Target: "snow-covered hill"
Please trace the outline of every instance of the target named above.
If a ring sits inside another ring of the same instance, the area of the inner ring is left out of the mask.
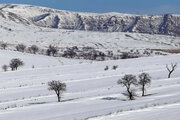
[[[9,49],[13,48],[16,44],[24,44],[28,46],[35,44],[42,48],[47,48],[50,44],[61,48],[68,47],[77,46],[79,47],[88,46],[104,51],[111,50],[117,52],[118,50],[123,51],[129,51],[133,49],[174,49],[179,49],[180,43],[180,37],[169,36],[163,35],[137,33],[121,32],[110,32],[88,31],[69,30],[59,29],[54,29],[48,26],[44,27],[40,24],[48,25],[52,23],[52,19],[46,17],[41,14],[57,14],[59,18],[64,25],[70,24],[69,20],[74,20],[73,15],[80,14],[84,16],[100,16],[102,15],[107,17],[111,15],[116,15],[124,18],[128,17],[133,17],[133,15],[129,15],[116,13],[96,14],[88,13],[79,13],[64,11],[55,10],[46,8],[32,6],[24,5],[5,5],[1,4],[0,17],[0,43],[4,42],[9,44]],[[62,26],[61,23],[58,23],[58,26]],[[41,16],[40,19],[36,16]]]
[[[171,78],[167,79],[168,73],[166,68],[166,64],[176,63],[180,65],[180,54],[175,54],[164,56],[144,57],[131,59],[111,60],[102,62],[79,59],[68,59],[60,57],[53,57],[37,54],[32,54],[17,52],[14,47],[18,44],[24,44],[28,47],[31,45],[37,45],[42,50],[46,50],[49,45],[53,45],[59,48],[63,48],[75,46],[80,47],[92,47],[101,51],[111,50],[115,53],[126,51],[138,52],[147,49],[160,49],[179,50],[180,44],[180,37],[170,36],[166,36],[169,35],[179,35],[179,15],[147,16],[132,15],[115,13],[98,14],[92,13],[82,13],[63,11],[40,7],[24,5],[6,5],[2,4],[0,7],[0,43],[8,43],[7,50],[0,49],[0,68],[4,65],[8,65],[11,59],[15,58],[19,58],[24,62],[24,66],[15,71],[10,71],[4,72],[2,68],[0,72],[0,120],[70,120],[119,120],[130,119],[134,120],[145,119],[150,120],[158,118],[161,120],[170,120],[172,115],[174,120],[179,120],[180,116],[180,70],[179,66],[173,73]],[[121,78],[126,74],[133,74],[137,76],[143,72],[148,72],[152,78],[152,85],[148,87],[146,92],[149,96],[141,97],[141,92],[137,87],[135,100],[131,101],[127,99],[124,88],[117,84],[117,80]],[[62,97],[62,102],[56,103],[56,94],[52,91],[48,91],[47,81],[58,80],[65,82],[67,86],[67,90]],[[144,33],[151,33],[166,34],[167,35],[146,34]],[[103,70],[106,66],[110,67],[107,71]],[[126,31],[135,32],[144,32],[142,33],[130,33]],[[117,70],[111,69],[117,65]],[[64,28],[62,29],[53,29],[55,28]],[[103,31],[112,31],[110,32],[101,32]]]
[[[180,38],[178,37],[169,36],[161,35],[154,35],[135,33],[130,33],[116,32],[108,33],[100,32],[78,31],[66,30],[54,29],[50,28],[38,27],[32,24],[28,25],[27,26],[28,22],[24,22],[24,24],[21,24],[16,18],[16,22],[13,21],[8,18],[4,18],[0,19],[0,32],[1,30],[0,38],[0,42],[4,42],[14,46],[22,43],[28,46],[35,44],[39,46],[44,48],[50,45],[50,44],[54,45],[58,47],[66,47],[79,46],[77,47],[88,46],[93,47],[97,49],[112,50],[116,50],[114,51],[125,49],[148,49],[146,48],[153,49],[178,49],[180,45]]]
[[[74,12],[58,10],[48,8],[26,5],[19,5],[4,4],[0,5],[0,16],[8,18],[14,21],[18,21],[22,23],[23,24],[34,24],[38,26],[44,27],[57,28],[63,29],[78,30],[93,31],[114,32],[133,32],[138,33],[159,34],[179,36],[180,36],[180,28],[179,30],[180,22],[180,15],[173,15],[169,14],[161,15],[134,15],[130,14],[110,13],[101,14],[91,13],[86,13]]]
[[[154,114],[161,120],[169,120],[170,116],[173,116],[173,120],[179,120],[180,86],[180,71],[179,66],[175,71],[170,79],[167,79],[167,75],[166,64],[177,63],[179,64],[180,54],[157,57],[148,57],[124,60],[115,60],[100,62],[93,62],[89,61],[68,59],[29,54],[12,51],[6,51],[0,50],[0,67],[4,64],[8,64],[12,58],[19,58],[24,61],[25,65],[17,71],[8,71],[6,72],[0,71],[0,120],[8,120],[10,119],[17,120],[84,120],[93,117],[93,119],[104,119],[111,120],[109,119],[117,120],[125,118],[129,119],[138,120],[142,118],[146,115],[146,120],[151,120],[156,118]],[[151,95],[145,97],[141,97],[141,92],[137,87],[137,95],[133,101],[129,101],[124,93],[126,89],[116,84],[117,80],[126,74],[131,74],[138,75],[143,71],[149,73],[152,78],[152,83],[150,87],[148,87],[146,93]],[[55,93],[52,91],[48,91],[47,81],[48,82],[52,80],[59,80],[65,82],[67,85],[67,90],[63,95],[62,102],[57,104]],[[118,70],[113,70],[111,69],[113,65],[118,65]],[[109,66],[110,70],[104,71],[105,66]]]

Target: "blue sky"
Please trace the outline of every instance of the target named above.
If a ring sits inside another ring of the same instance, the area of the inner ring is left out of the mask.
[[[58,9],[74,11],[89,12],[99,12],[97,13],[112,12],[130,13],[141,14],[158,14],[171,13],[180,14],[180,0],[0,0],[0,3],[9,3],[24,4],[28,4],[42,6]]]

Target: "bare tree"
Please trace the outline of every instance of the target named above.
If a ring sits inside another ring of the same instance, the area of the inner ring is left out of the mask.
[[[50,81],[52,82],[48,82],[49,89],[48,87],[49,90],[54,90],[57,96],[58,100],[59,103],[61,99],[61,97],[63,92],[66,91],[66,84],[59,81]]]
[[[47,48],[46,53],[49,57],[51,54],[51,53],[50,49],[48,49]]]
[[[7,45],[7,43],[2,43],[1,46],[4,50],[6,49]]]
[[[50,45],[49,46],[49,47],[46,52],[49,57],[51,54],[54,56],[58,53],[58,51],[57,47]]]
[[[3,65],[2,68],[5,73],[8,69],[8,66],[7,65]]]
[[[130,87],[133,85],[137,86],[135,85],[137,85],[137,81],[136,76],[135,76],[131,74],[128,74],[124,76],[124,77],[117,81],[117,84],[119,84],[123,86],[124,87],[126,87],[128,94],[129,99],[132,100],[134,99],[135,90]]]
[[[12,59],[9,65],[9,67],[10,67],[12,71],[17,70],[17,68],[24,65],[23,60],[22,62],[19,58],[16,58]]]
[[[23,44],[19,44],[16,46],[16,50],[22,52],[24,52],[26,48],[27,47]]]
[[[171,64],[171,68],[168,67],[170,66],[166,65],[166,67],[169,73],[168,76],[168,78],[170,78],[172,73],[173,73],[177,66],[177,63],[173,64],[172,62]]]
[[[31,53],[36,54],[39,50],[38,46],[34,45],[30,46],[28,49]]]
[[[72,58],[76,56],[77,54],[74,50],[70,49],[66,50],[65,50],[62,56],[65,57]]]
[[[122,52],[121,59],[127,59],[128,57],[128,53],[124,52],[123,54]]]
[[[149,74],[147,73],[142,73],[139,75],[139,79],[138,83],[141,87],[142,92],[142,96],[145,96],[145,89],[146,91],[145,87],[146,85],[150,85],[151,83],[151,78]]]

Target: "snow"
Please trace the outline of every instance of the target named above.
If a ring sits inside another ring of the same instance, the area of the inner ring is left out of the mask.
[[[121,60],[113,60],[100,62],[68,59],[22,53],[14,51],[8,51],[0,50],[0,66],[9,63],[10,59],[17,57],[24,61],[25,65],[16,71],[8,71],[6,72],[0,71],[1,84],[0,85],[0,120],[6,120],[10,119],[17,120],[63,120],[100,119],[107,120],[126,119],[139,120],[142,116],[146,116],[147,120],[154,119],[156,115],[161,120],[168,120],[171,115],[175,115],[174,118],[179,117],[180,89],[180,77],[179,73],[180,71],[179,66],[175,71],[170,79],[167,78],[168,71],[166,69],[166,64],[177,63],[179,64],[180,54],[155,57],[145,57],[133,59]],[[136,76],[143,71],[149,73],[152,77],[152,82],[151,86],[147,88],[146,94],[150,96],[141,97],[141,91],[137,88],[137,95],[135,100],[130,101],[125,94],[125,89],[117,84],[117,80],[126,74],[135,74]],[[52,91],[48,91],[47,81],[48,82],[52,80],[59,80],[65,82],[67,85],[67,90],[63,95],[62,102],[58,103],[55,93]],[[112,70],[112,65],[118,65],[118,70]],[[110,69],[108,71],[104,71],[104,67],[108,65]],[[36,68],[31,68],[33,64]]]
[[[12,5],[0,4],[0,8],[2,8],[1,12],[5,17],[0,16],[0,35],[1,39],[0,42],[6,42],[11,45],[14,46],[20,43],[22,43],[28,46],[35,44],[42,48],[45,48],[51,44],[60,47],[65,47],[76,46],[80,47],[87,46],[93,47],[100,50],[110,50],[115,51],[119,50],[124,51],[128,51],[132,49],[138,49],[142,50],[147,49],[179,49],[179,41],[180,37],[167,36],[163,35],[155,35],[137,33],[109,32],[98,32],[80,31],[57,29],[48,28],[48,26],[56,26],[56,22],[51,18],[58,16],[63,24],[61,25],[66,25],[66,19],[71,20],[72,24],[76,24],[74,20],[75,20],[76,13],[74,12],[63,11],[34,6],[24,5]],[[43,21],[38,21],[38,24],[45,24],[46,28],[35,25],[30,21],[41,18],[46,15],[50,15],[46,18],[45,23]],[[107,13],[103,15],[106,16],[115,14],[120,17],[131,17],[131,15],[114,13]],[[158,19],[158,16],[153,16],[152,19],[156,19],[155,26],[159,23],[161,19]],[[78,13],[86,16],[92,13]],[[9,15],[11,12],[18,16]],[[93,15],[96,17],[96,14]]]
[[[86,16],[90,16],[88,15],[95,16],[102,15],[109,16],[116,15],[125,17],[128,16],[138,16],[140,15],[130,14],[124,14],[115,12],[103,13],[95,13],[79,12],[75,12],[63,10],[53,9],[45,7],[33,6],[29,5],[17,4],[0,4],[0,8],[4,9],[8,11],[17,13],[25,17],[29,17],[30,14],[31,17],[39,15],[43,13],[53,12],[55,12],[53,13],[58,12],[62,14],[67,14],[71,15],[76,14],[78,13],[83,15]],[[32,9],[33,7],[33,11]],[[30,12],[31,10],[31,14]]]
[[[100,117],[93,120],[138,120],[144,119],[149,120],[173,120],[171,119],[175,120],[179,120],[180,106],[180,104],[178,103],[174,103],[176,104],[165,105],[157,107],[152,108],[148,108],[140,110],[130,111],[126,112],[122,112],[121,114],[110,115],[106,117]],[[92,120],[94,119],[90,119]]]
[[[52,57],[36,54],[36,55],[14,51],[14,46],[20,43],[22,43],[28,46],[35,44],[42,48],[47,48],[50,44],[55,45],[58,47],[67,47],[76,46],[80,47],[87,46],[93,47],[100,50],[116,50],[147,49],[179,49],[179,41],[180,37],[176,37],[160,35],[152,35],[136,33],[127,33],[115,32],[111,33],[63,30],[40,27],[32,24],[26,25],[26,18],[23,25],[17,18],[13,21],[8,18],[8,11],[18,13],[18,15],[25,17],[32,17],[55,11],[51,9],[36,7],[32,7],[36,9],[29,13],[31,6],[15,5],[0,5],[1,8],[5,8],[7,12],[1,11],[7,18],[0,17],[0,34],[1,42],[9,43],[7,50],[0,50],[0,68],[4,65],[8,65],[11,59],[15,58],[19,58],[26,64],[15,71],[10,71],[10,69],[5,73],[1,68],[0,73],[0,120],[7,120],[11,119],[16,120],[82,120],[86,119],[93,120],[126,120],[124,119],[135,120],[145,119],[150,120],[154,119],[165,120],[179,120],[180,115],[180,70],[179,66],[173,73],[170,79],[167,78],[168,72],[166,69],[166,64],[176,63],[180,64],[180,54],[175,54],[164,56],[144,57],[133,59],[101,61],[102,62],[76,59],[69,59],[58,57]],[[135,100],[131,101],[127,99],[125,88],[117,85],[117,81],[126,74],[133,74],[137,76],[143,72],[149,73],[152,78],[152,82],[151,86],[147,88],[146,97],[141,97],[141,92],[137,87],[137,95]],[[67,85],[67,90],[63,95],[62,102],[58,103],[55,93],[53,91],[49,91],[47,83],[53,80],[59,80],[65,82]],[[69,14],[69,19],[73,19],[73,12],[63,11],[59,11],[60,14]],[[112,14],[124,17],[131,17],[131,15],[123,15],[116,13],[106,13],[105,16]],[[118,65],[118,70],[112,70],[113,65]],[[105,66],[109,66],[110,70],[104,71]],[[88,13],[94,15],[94,18],[100,14]],[[89,15],[85,13],[79,13],[82,14]],[[155,15],[152,19],[156,19]]]
[[[8,21],[5,19],[1,19],[0,24],[7,28],[12,29],[12,31],[8,31],[3,28],[0,27],[1,33],[0,38],[1,36],[1,42],[6,42],[11,45],[16,45],[22,43],[28,46],[35,44],[43,48],[45,48],[51,44],[60,47],[65,47],[76,46],[80,47],[87,46],[93,47],[97,49],[104,50],[112,50],[117,51],[119,48],[119,50],[142,49],[154,49],[158,48],[159,49],[178,49],[180,44],[179,43],[179,37],[166,36],[160,35],[153,35],[134,33],[127,33],[115,32],[111,33],[95,32],[80,31],[64,30],[55,29],[38,27],[33,25],[28,26],[16,23],[12,21]],[[132,44],[132,43],[136,43],[137,44]]]

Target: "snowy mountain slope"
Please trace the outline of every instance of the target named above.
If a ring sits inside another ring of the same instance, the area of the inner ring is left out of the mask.
[[[111,50],[115,50],[116,51],[120,49],[121,50],[126,49],[130,50],[131,49],[147,49],[145,48],[154,49],[178,49],[180,45],[180,38],[178,37],[159,35],[140,34],[138,33],[127,33],[117,32],[109,33],[99,32],[77,31],[67,30],[63,30],[48,28],[38,27],[32,24],[28,25],[15,22],[6,18],[1,17],[0,22],[0,32],[1,30],[0,39],[1,37],[0,42],[6,42],[11,45],[14,46],[18,44],[22,43],[28,46],[35,44],[39,46],[40,47],[44,48],[50,45],[50,44],[55,45],[59,47],[64,47],[79,46],[77,47],[88,46],[93,47],[97,49]]]
[[[125,51],[129,51],[132,49],[179,49],[180,43],[180,37],[176,37],[163,35],[154,35],[138,33],[120,32],[104,32],[86,31],[55,29],[47,27],[48,28],[41,27],[32,21],[42,22],[48,16],[51,14],[61,14],[61,16],[69,16],[68,20],[72,20],[75,18],[70,15],[73,14],[78,14],[74,12],[61,11],[45,8],[31,6],[19,5],[1,5],[0,24],[0,42],[4,42],[9,44],[8,49],[13,49],[15,45],[20,44],[24,44],[28,46],[35,44],[42,48],[47,48],[51,44],[61,48],[68,47],[76,46],[80,47],[87,46],[93,47],[93,48],[105,51],[110,50],[117,52],[118,50]],[[102,15],[108,16],[112,14],[115,15],[120,15],[121,17],[132,16],[132,15],[121,14],[115,13],[107,13]],[[56,19],[54,22],[50,20],[45,22],[46,25],[50,25],[57,26]],[[94,16],[103,14],[78,13],[87,16],[91,15]],[[66,20],[66,18],[60,18],[65,21],[69,24]]]
[[[63,29],[78,30],[93,31],[114,32],[133,32],[138,33],[159,34],[179,36],[180,36],[180,28],[179,30],[180,22],[180,15],[173,15],[169,14],[161,15],[134,15],[130,14],[110,13],[100,14],[90,13],[86,13],[74,12],[58,10],[48,8],[26,5],[17,5],[5,4],[1,4],[0,6],[0,10],[1,16],[6,16],[7,14],[12,21],[15,17],[15,19],[19,19],[22,23],[30,24],[34,24],[38,26],[44,27],[57,28]]]
[[[176,105],[175,103],[179,104],[180,100],[180,77],[179,73],[180,71],[179,66],[175,71],[170,79],[167,79],[167,75],[166,64],[175,63],[179,64],[180,54],[157,57],[144,57],[135,59],[121,60],[115,60],[100,62],[93,62],[78,60],[74,60],[59,58],[37,55],[33,55],[11,51],[6,51],[0,50],[0,66],[7,64],[10,59],[16,57],[21,58],[26,65],[17,71],[0,72],[1,83],[0,86],[0,119],[4,120],[13,118],[13,120],[50,120],[72,120],[76,119],[79,120],[112,113],[116,113],[118,111],[135,111],[140,109],[140,112],[143,107],[152,107],[151,112],[153,115],[153,111],[158,105],[162,105],[165,107],[172,104]],[[128,73],[138,75],[143,71],[149,73],[152,77],[152,84],[147,90],[147,94],[152,94],[149,96],[141,97],[141,93],[138,89],[136,100],[130,102],[124,94],[125,89],[115,83],[124,75]],[[62,97],[63,103],[56,103],[56,97],[53,91],[48,91],[47,81],[48,82],[52,80],[61,80],[67,84],[67,90]],[[108,71],[104,71],[104,67],[108,65],[111,69],[114,64],[119,66],[116,71],[109,69]],[[175,110],[180,110],[178,106],[174,107],[167,107],[174,111]],[[160,118],[164,116],[160,111]],[[30,68],[33,64],[36,68]],[[173,113],[178,117],[180,115]],[[146,115],[146,112],[141,113]]]

